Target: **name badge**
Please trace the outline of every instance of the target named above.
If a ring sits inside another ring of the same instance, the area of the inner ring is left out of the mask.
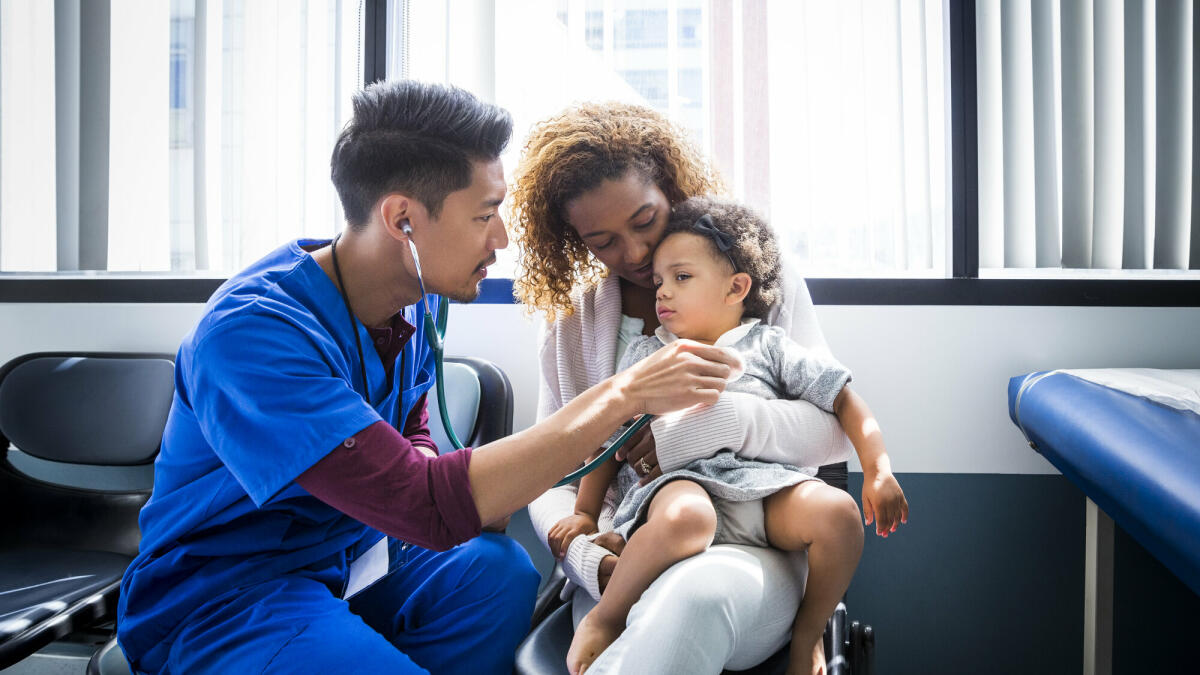
[[[386,536],[381,539],[366,552],[351,563],[348,582],[343,598],[348,600],[386,575],[389,567],[389,556],[388,539]]]

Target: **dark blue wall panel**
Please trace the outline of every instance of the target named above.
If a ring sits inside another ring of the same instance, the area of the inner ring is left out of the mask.
[[[1114,544],[1114,638],[1113,673],[1117,675],[1128,673],[1194,673],[1200,671],[1196,658],[1196,645],[1200,635],[1200,597],[1128,535],[1117,527]]]
[[[1062,675],[1082,673],[1083,562],[1085,513],[1083,495],[1061,476],[946,474],[903,474],[899,477],[910,506],[910,522],[885,540],[869,531],[862,561],[848,594],[849,617],[871,624],[876,631],[877,673],[889,675],[944,673]],[[862,474],[851,473],[849,483],[856,500],[861,500]]]

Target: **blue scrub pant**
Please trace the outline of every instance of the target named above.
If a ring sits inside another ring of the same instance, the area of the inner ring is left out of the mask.
[[[305,576],[290,575],[248,588],[221,602],[219,607],[183,628],[169,650],[168,661],[160,671],[171,673],[393,673],[405,675],[419,673],[480,675],[512,672],[515,648],[528,631],[539,578],[526,552],[508,536],[487,533],[443,553],[411,547],[394,557],[388,575],[346,602],[336,597],[325,583]]]

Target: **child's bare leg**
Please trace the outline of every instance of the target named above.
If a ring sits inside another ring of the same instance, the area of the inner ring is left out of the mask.
[[[789,675],[825,673],[824,653],[820,646],[825,625],[848,587],[860,558],[863,546],[863,528],[857,505],[847,492],[816,481],[807,481],[770,496],[764,502],[766,533],[771,546],[790,551],[808,549],[809,574],[804,596],[794,623],[790,655]]]
[[[685,480],[675,480],[662,487],[651,501],[646,522],[633,535],[624,549],[598,604],[587,614],[576,629],[567,657],[568,669],[572,675],[582,673],[622,632],[630,609],[652,582],[664,571],[677,562],[705,550],[713,540],[716,526],[716,514],[710,496],[698,484]]]

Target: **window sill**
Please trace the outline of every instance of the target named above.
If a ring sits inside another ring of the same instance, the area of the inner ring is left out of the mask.
[[[1178,307],[1200,307],[1200,279],[934,279],[808,278],[807,283],[816,305],[912,305]],[[98,274],[85,276],[65,275],[0,275],[0,303],[140,303],[203,304],[225,280],[220,278],[152,276],[107,276]],[[484,279],[477,304],[513,304],[511,278]]]

